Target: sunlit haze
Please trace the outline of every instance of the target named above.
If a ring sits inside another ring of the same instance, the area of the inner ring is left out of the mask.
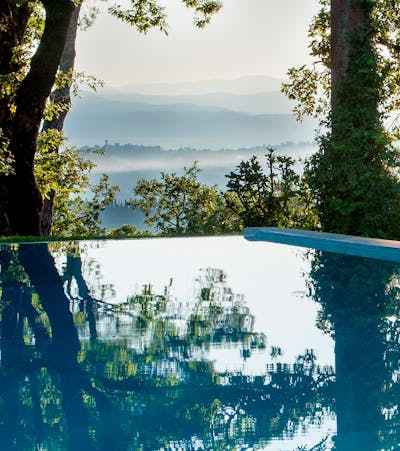
[[[310,61],[307,45],[307,31],[310,20],[317,9],[317,0],[225,0],[223,8],[214,18],[211,24],[202,30],[197,30],[193,24],[193,12],[185,8],[179,0],[162,0],[168,11],[169,35],[165,36],[156,29],[145,35],[141,35],[129,26],[110,16],[107,12],[107,3],[101,6],[101,12],[91,29],[79,33],[77,48],[77,69],[104,80],[107,86],[121,86],[134,83],[175,82],[214,79],[233,79],[248,75],[266,75],[279,78],[284,78],[288,68],[294,65],[303,64]]]

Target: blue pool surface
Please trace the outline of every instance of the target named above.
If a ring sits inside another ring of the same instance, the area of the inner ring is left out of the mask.
[[[297,451],[316,450],[372,451],[398,449],[400,441],[400,262],[344,254],[269,242],[252,242],[236,235],[232,237],[147,239],[115,241],[6,245],[0,246],[1,283],[0,320],[0,450],[256,450]]]

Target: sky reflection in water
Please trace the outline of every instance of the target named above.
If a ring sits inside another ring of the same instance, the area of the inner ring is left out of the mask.
[[[397,399],[399,395],[398,264],[300,249],[268,243],[250,243],[239,237],[166,239],[2,246],[0,251],[1,285],[0,449],[109,450],[253,450],[366,450],[391,449],[399,443]]]

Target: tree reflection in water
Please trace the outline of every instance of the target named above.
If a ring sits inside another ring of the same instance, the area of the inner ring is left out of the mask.
[[[242,296],[235,294],[228,288],[222,271],[208,268],[201,271],[196,281],[196,292],[190,303],[184,303],[174,297],[171,282],[160,295],[149,285],[130,297],[124,305],[111,306],[93,297],[83,276],[79,249],[70,250],[62,279],[46,244],[1,247],[0,255],[2,292],[1,296],[0,449],[86,449],[149,449],[195,449],[226,450],[253,449],[265,446],[274,437],[292,437],[300,427],[305,429],[329,415],[333,408],[332,369],[318,367],[314,353],[309,349],[291,365],[270,365],[264,375],[251,376],[238,372],[218,372],[207,358],[209,350],[215,347],[239,349],[243,360],[266,347],[266,336],[254,331],[254,319]]]
[[[335,341],[335,366],[336,378],[335,389],[337,424],[337,432],[334,449],[342,451],[351,451],[355,450],[372,451],[397,449],[400,442],[399,413],[400,385],[398,381],[400,357],[399,336],[400,265],[395,263],[316,251],[309,280],[312,296],[321,306],[318,322],[320,328],[333,336]]]

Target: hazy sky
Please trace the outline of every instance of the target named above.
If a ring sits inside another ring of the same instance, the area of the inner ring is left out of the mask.
[[[307,31],[310,20],[317,9],[317,0],[223,0],[224,7],[205,30],[197,30],[193,25],[193,13],[185,8],[179,0],[162,0],[169,14],[169,37],[157,31],[152,31],[145,36],[139,34],[128,26],[102,12],[91,29],[79,33],[77,48],[77,69],[96,76],[105,81],[107,86],[119,86],[133,83],[190,81],[217,78],[232,79],[247,75],[267,75],[284,78],[287,70],[290,66],[303,64],[309,61],[307,45]]]

